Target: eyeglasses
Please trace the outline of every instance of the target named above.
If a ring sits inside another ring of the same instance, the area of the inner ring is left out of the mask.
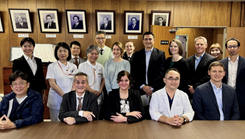
[[[102,38],[95,38],[98,40],[102,40],[106,38],[104,37]]]
[[[170,78],[165,78],[171,81],[179,81],[180,79],[179,78],[175,78],[169,77]]]
[[[239,46],[237,45],[229,45],[228,48],[237,48]]]
[[[14,82],[12,85],[13,87],[22,86],[23,86],[27,83],[24,81],[22,81],[18,83]]]

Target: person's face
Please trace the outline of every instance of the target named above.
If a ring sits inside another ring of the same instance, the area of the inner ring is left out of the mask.
[[[163,80],[165,83],[166,84],[165,87],[171,90],[176,90],[178,88],[180,81],[180,76],[178,72],[172,70],[170,71],[166,74],[164,79]]]
[[[108,22],[107,18],[103,18],[103,21],[106,25]]]
[[[136,23],[137,22],[135,18],[134,17],[131,21],[134,26]]]
[[[132,54],[134,52],[135,48],[135,47],[132,42],[127,42],[125,45],[126,52],[129,54]]]
[[[90,63],[93,63],[97,61],[95,60],[97,60],[99,55],[97,51],[95,50],[94,50],[89,53],[88,54],[88,59]]]
[[[105,36],[106,37],[104,34],[99,34],[95,36],[97,37],[95,38],[96,40],[97,45],[101,48],[104,47],[106,40]]]
[[[73,85],[75,89],[76,93],[82,94],[86,89],[87,84],[88,86],[87,77],[86,76],[80,75],[81,76],[76,76],[74,80]]]
[[[220,82],[222,82],[223,77],[225,76],[225,72],[222,66],[215,66],[211,67],[211,68],[208,72],[208,73],[210,76],[211,81],[214,83],[217,82],[215,83]]]
[[[204,53],[206,48],[207,48],[207,43],[206,45],[203,39],[199,39],[197,40],[196,41],[195,46],[197,55],[200,55]]]
[[[238,47],[238,45],[237,41],[232,40],[228,42],[227,43],[227,50],[230,56],[234,56],[238,54],[240,47]]]
[[[22,23],[22,19],[21,16],[17,16],[17,18],[16,18],[18,23]]]
[[[57,55],[60,61],[61,60],[67,60],[69,53],[68,55],[68,50],[62,47],[59,47],[58,52],[57,50]]]
[[[76,23],[80,22],[79,21],[77,17],[74,17],[74,22]]]
[[[155,41],[152,35],[145,35],[143,41],[143,43],[146,49],[151,49],[153,46],[155,42]]]
[[[121,57],[121,53],[122,53],[120,48],[118,47],[120,46],[114,45],[113,48],[112,52],[113,52],[114,57],[117,58]]]
[[[48,22],[49,23],[53,22],[52,21],[52,18],[49,16],[47,16],[46,19]]]
[[[80,47],[78,45],[74,44],[73,43],[71,50],[72,55],[75,56],[79,56],[80,52]]]
[[[27,91],[29,87],[29,83],[27,83],[27,81],[20,78],[22,77],[17,77],[15,80],[15,81],[12,82],[11,88],[18,98],[25,96],[27,93]]]
[[[171,42],[170,47],[171,48],[169,48],[171,53],[173,54],[171,55],[178,54],[179,54],[179,48],[176,43],[177,42]]]
[[[124,76],[122,76],[118,84],[120,89],[125,90],[129,88],[130,81],[126,75]]]
[[[162,24],[163,23],[163,19],[161,18],[158,19],[159,24]]]
[[[32,56],[34,50],[34,46],[30,43],[26,41],[21,47],[25,55],[29,57],[33,57]]]
[[[220,58],[219,57],[221,54],[219,49],[217,48],[212,48],[210,54],[216,58]]]

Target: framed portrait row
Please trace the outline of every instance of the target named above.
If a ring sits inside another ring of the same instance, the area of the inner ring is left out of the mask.
[[[40,29],[42,33],[61,33],[59,22],[58,14],[58,9],[38,9],[38,13],[39,19]],[[14,33],[27,32],[33,32],[31,22],[29,9],[9,9],[9,12],[13,30]],[[87,25],[86,10],[66,10],[66,17],[68,33],[88,33]],[[95,10],[95,19],[96,31],[101,30],[105,31],[108,34],[115,34],[116,30],[116,22],[115,24],[116,15],[115,10]],[[124,11],[124,34],[142,34],[143,32],[144,15],[144,11]],[[150,25],[169,26],[170,24],[171,11],[151,11],[151,18]],[[0,14],[0,32],[4,32],[3,23],[2,24],[1,12]]]

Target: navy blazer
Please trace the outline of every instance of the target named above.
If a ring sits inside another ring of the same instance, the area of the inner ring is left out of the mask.
[[[237,72],[236,85],[236,92],[239,105],[245,106],[245,58],[240,56],[239,55],[238,66]],[[220,61],[221,62],[224,64],[226,73],[225,77],[223,79],[223,83],[226,83],[227,85],[228,77],[228,58],[226,58]]]
[[[152,53],[149,61],[148,70],[148,84],[146,84],[146,60],[145,49],[135,52],[131,62],[131,74],[133,78],[134,82],[133,84],[135,88],[136,89],[140,91],[141,95],[144,95],[145,93],[141,88],[140,90],[140,86],[144,84],[150,86],[154,88],[154,91],[158,91],[156,90],[163,88],[164,84],[163,82],[165,62],[165,52],[162,51],[153,47]]]
[[[77,100],[76,96],[75,91],[70,91],[70,92],[63,95],[63,99],[62,100],[60,109],[59,113],[59,117],[60,121],[64,122],[63,119],[68,117],[72,117],[75,118],[76,124],[88,122],[87,118],[79,116],[79,111],[77,111],[77,103],[76,105]],[[97,120],[98,112],[98,106],[97,99],[97,95],[88,91],[86,91],[83,99],[82,108],[83,111],[89,111],[94,113],[95,117],[92,116],[93,120]]]
[[[210,82],[205,83],[197,87],[193,96],[193,109],[195,112],[195,114],[194,119],[199,120],[220,120],[220,115],[217,102],[212,86]],[[237,101],[237,99],[235,91],[233,88],[223,83],[222,84],[222,102],[223,106],[224,120],[239,120],[240,116],[239,109]]]

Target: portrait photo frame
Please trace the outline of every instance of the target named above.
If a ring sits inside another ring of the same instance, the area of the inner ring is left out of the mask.
[[[2,20],[1,13],[0,11],[0,33],[4,33],[4,29]]]
[[[115,26],[115,10],[95,10],[96,20],[96,31],[103,30],[101,31],[105,31],[108,34],[115,34],[116,27]]]
[[[39,21],[40,25],[40,29],[42,33],[60,33],[60,29],[58,16],[58,9],[38,9]]]
[[[124,11],[124,16],[125,20],[124,25],[124,34],[141,34],[143,33],[143,29],[144,15],[144,11]]]
[[[172,11],[151,11],[151,23],[150,25],[167,26],[170,26],[171,12]]]
[[[86,14],[86,10],[66,10],[67,23],[68,33],[88,33],[87,26]]]
[[[25,33],[30,32],[31,34],[32,30],[32,27],[30,18],[30,14],[29,9],[9,9],[10,19],[11,19],[12,27],[14,33]]]

